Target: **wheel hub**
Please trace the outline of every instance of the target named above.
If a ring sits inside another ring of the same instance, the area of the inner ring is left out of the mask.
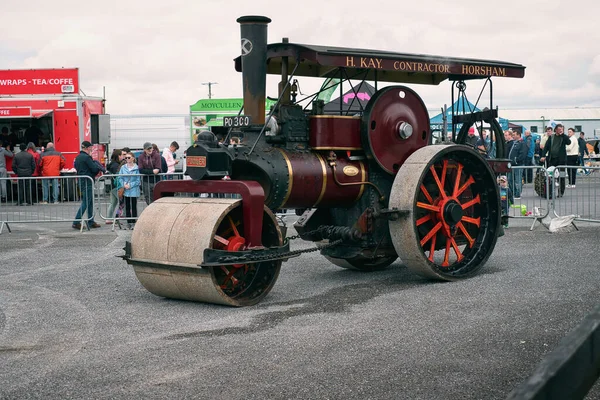
[[[443,209],[443,219],[446,224],[450,226],[454,226],[461,220],[464,215],[462,207],[457,201],[453,200],[449,200],[445,205]]]

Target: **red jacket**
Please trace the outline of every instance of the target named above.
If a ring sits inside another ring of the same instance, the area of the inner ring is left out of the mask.
[[[57,151],[53,148],[49,149],[46,149],[42,154],[39,161],[39,166],[42,176],[60,176],[60,171],[64,168],[65,164],[65,160],[61,153]]]
[[[31,149],[27,149],[27,152],[33,155],[36,168],[32,176],[38,176],[40,175],[39,171],[39,167],[40,155],[39,153]]]

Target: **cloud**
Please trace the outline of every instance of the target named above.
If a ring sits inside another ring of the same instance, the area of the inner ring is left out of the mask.
[[[328,2],[307,0],[293,7],[274,7],[272,1],[258,0],[250,2],[238,0],[190,2],[182,0],[155,3],[138,0],[106,1],[97,6],[79,1],[65,0],[60,3],[32,0],[25,7],[21,1],[3,0],[3,34],[0,38],[3,68],[80,67],[81,88],[89,95],[100,95],[106,89],[108,110],[116,114],[147,113],[187,113],[189,105],[209,94],[202,82],[219,82],[212,87],[214,97],[242,97],[241,77],[233,68],[233,60],[239,53],[239,26],[235,21],[240,15],[268,15],[273,21],[269,27],[269,41],[274,42],[288,36],[292,42],[384,50],[400,52],[502,60],[527,65],[525,79],[498,79],[494,81],[496,104],[507,107],[600,105],[600,56],[597,51],[600,35],[595,27],[599,6],[584,0],[569,0],[568,11],[563,1],[555,0],[530,2],[507,0],[500,4],[469,0],[454,2],[432,0],[428,2],[406,2],[400,7],[396,1],[380,1],[377,7],[364,7],[364,2],[353,0]],[[436,108],[450,101],[450,85],[445,83],[437,87],[412,86],[423,98],[427,105]],[[320,80],[300,78],[303,91],[317,91]],[[275,97],[279,78],[275,76],[268,78],[268,94]],[[473,81],[469,86],[477,97],[476,85]]]

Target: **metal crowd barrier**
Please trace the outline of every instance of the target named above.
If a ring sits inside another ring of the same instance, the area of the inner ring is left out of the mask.
[[[0,179],[0,190],[4,185],[6,189],[6,201],[0,201],[0,235],[5,227],[10,231],[10,223],[16,223],[78,222],[84,227],[92,217],[75,219],[76,214],[81,204],[81,195],[79,179],[88,180],[90,185],[94,185],[94,180],[87,176],[69,175],[56,177],[19,177],[13,176]],[[47,199],[43,196],[47,186]]]
[[[557,196],[552,198],[552,208],[555,216],[561,216],[574,215],[576,220],[590,222],[600,222],[600,206],[598,202],[600,198],[600,167],[580,166],[559,166],[560,177],[555,179],[555,188],[560,188],[560,179],[564,180],[565,190],[563,196]]]
[[[512,166],[510,171],[507,175],[508,183],[511,193],[509,197],[510,204],[508,213],[510,218],[521,219],[532,219],[532,224],[530,230],[533,230],[535,223],[549,215],[550,211],[550,197],[551,191],[545,189],[551,184],[551,178],[543,166]]]
[[[141,213],[153,199],[151,190],[154,183],[160,180],[177,180],[184,179],[183,173],[173,173],[171,174],[159,174],[153,176],[134,174],[105,174],[99,177],[96,184],[98,214],[113,231],[117,227],[121,229],[125,228],[132,228]],[[119,199],[117,195],[117,188],[114,184],[115,179],[124,178],[129,177],[139,177],[141,182],[140,193],[136,200],[137,210],[137,217],[126,217],[126,211],[124,199]],[[128,224],[123,226],[124,222]]]

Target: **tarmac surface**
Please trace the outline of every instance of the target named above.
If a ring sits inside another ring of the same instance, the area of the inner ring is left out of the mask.
[[[336,267],[314,252],[284,262],[279,279],[270,294],[257,307],[237,308],[165,299],[150,294],[138,282],[131,267],[118,257],[132,231],[111,231],[108,226],[81,233],[70,228],[70,223],[11,224],[12,234],[4,230],[0,237],[0,399],[161,399],[166,398],[227,399],[503,399],[526,378],[567,333],[574,329],[600,302],[599,224],[578,224],[579,231],[554,235],[539,225],[530,233],[528,220],[513,221],[480,274],[468,280],[450,283],[432,282],[414,274],[397,261],[386,270],[366,274]],[[313,244],[295,240],[291,249],[307,247]],[[600,399],[598,383],[587,398]]]

